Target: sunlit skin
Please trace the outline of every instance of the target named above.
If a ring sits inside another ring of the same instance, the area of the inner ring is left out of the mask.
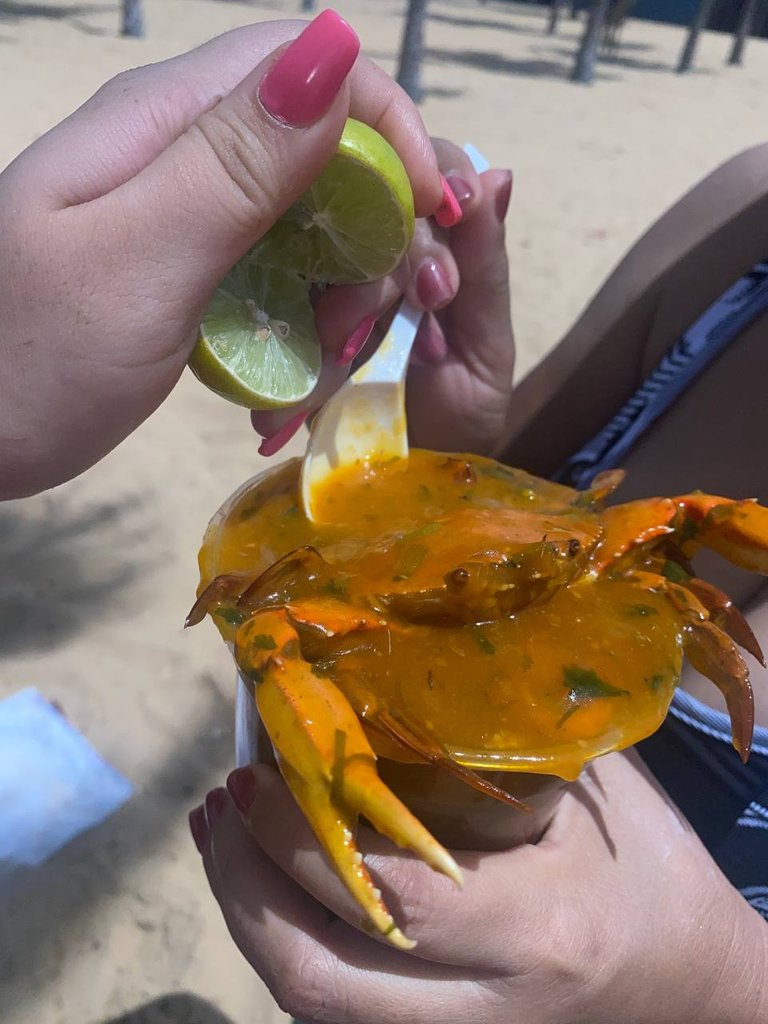
[[[378,932],[404,948],[409,945],[374,888],[353,840],[358,816],[460,882],[453,860],[377,776],[376,758],[437,765],[523,811],[519,801],[492,786],[484,772],[502,769],[575,779],[588,759],[635,743],[658,729],[667,712],[685,655],[725,693],[733,723],[735,748],[747,758],[754,724],[748,671],[734,641],[762,660],[757,640],[723,593],[695,578],[688,560],[704,544],[750,571],[768,572],[768,511],[755,504],[697,494],[604,507],[605,500],[621,480],[620,472],[599,477],[590,493],[579,493],[483,458],[413,451],[408,460],[369,464],[332,475],[319,498],[315,524],[299,508],[297,460],[241,490],[209,528],[200,556],[201,584],[189,624],[209,613],[233,649],[243,676],[253,684],[254,695],[283,775],[338,872]]]

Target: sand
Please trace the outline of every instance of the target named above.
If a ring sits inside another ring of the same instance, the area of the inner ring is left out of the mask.
[[[62,704],[72,721],[137,787],[127,808],[3,894],[0,930],[0,1019],[6,1024],[96,1024],[104,1021],[269,1024],[285,1019],[229,941],[186,830],[186,813],[232,766],[232,671],[227,656],[208,625],[183,634],[181,625],[196,584],[195,553],[206,521],[230,490],[263,466],[245,416],[184,379],[168,403],[130,439],[86,476],[45,495],[0,507],[0,695],[31,684]],[[630,21],[617,60],[603,63],[594,88],[575,87],[566,80],[578,28],[567,21],[558,39],[545,38],[543,10],[531,5],[465,0],[433,0],[424,78],[428,93],[422,110],[432,133],[475,143],[495,165],[513,167],[516,178],[509,242],[521,374],[554,344],[628,245],[674,198],[718,162],[763,138],[768,76],[768,43],[750,42],[744,69],[725,68],[728,40],[711,34],[703,38],[697,72],[682,78],[670,73],[683,39],[680,29]],[[113,3],[22,3],[0,2],[0,60],[4,86],[0,103],[0,167],[118,71],[179,53],[213,35],[252,20],[294,15],[297,1],[250,4],[217,0],[145,0],[149,33],[145,42],[117,38],[118,13]],[[337,8],[358,27],[367,53],[392,70],[404,4],[388,0],[339,0]]]

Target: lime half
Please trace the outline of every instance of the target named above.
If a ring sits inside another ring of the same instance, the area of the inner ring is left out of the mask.
[[[394,269],[405,255],[414,232],[414,204],[409,179],[396,152],[383,137],[367,125],[350,119],[347,123],[336,154],[310,188],[267,233],[254,250],[261,262],[297,272],[308,281],[335,284],[359,283],[383,277]]]
[[[305,398],[316,386],[322,357],[307,285],[295,275],[279,269],[261,266],[252,258],[246,257],[239,261],[217,288],[201,323],[199,338],[188,365],[204,384],[224,398],[249,408],[265,409],[291,405]]]
[[[322,357],[309,296],[312,285],[361,283],[387,275],[398,265],[408,248],[414,231],[414,205],[409,179],[396,152],[385,139],[367,125],[349,119],[336,153],[312,186],[220,283],[204,316],[189,365],[201,382],[226,399],[254,410],[290,406],[308,396],[317,382]]]

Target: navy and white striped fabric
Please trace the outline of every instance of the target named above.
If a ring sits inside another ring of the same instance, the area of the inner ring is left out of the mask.
[[[730,723],[727,716],[704,705],[683,691],[677,690],[665,725],[653,736],[637,746],[639,752],[662,785],[689,820],[726,876],[758,912],[768,919],[768,729],[756,728],[750,761],[744,766],[731,745]],[[621,466],[634,444],[731,342],[735,342],[744,328],[768,309],[768,261],[759,263],[720,298],[682,336],[638,390],[602,431],[564,464],[553,479],[580,489],[588,488],[596,473]]]
[[[620,466],[632,446],[684,391],[740,333],[751,322],[768,308],[768,260],[757,265],[733,286],[697,320],[675,344],[641,386],[604,429],[566,462],[553,477],[556,481],[581,489],[587,488],[598,472]]]

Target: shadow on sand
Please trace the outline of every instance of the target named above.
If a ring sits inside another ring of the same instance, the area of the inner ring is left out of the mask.
[[[153,1001],[119,1016],[105,1020],[102,1024],[235,1024],[211,1004],[190,993],[175,993],[163,996]]]
[[[63,516],[52,501],[40,515],[32,516],[8,507],[0,510],[0,565],[4,568],[0,580],[0,650],[7,654],[50,649],[112,611],[111,596],[125,590],[140,573],[146,574],[151,568],[138,560],[144,529],[131,529],[131,516],[143,503],[137,498],[117,505],[101,504],[76,519]],[[123,546],[116,550],[112,546],[117,533]],[[99,552],[98,559],[93,556],[94,548]]]

